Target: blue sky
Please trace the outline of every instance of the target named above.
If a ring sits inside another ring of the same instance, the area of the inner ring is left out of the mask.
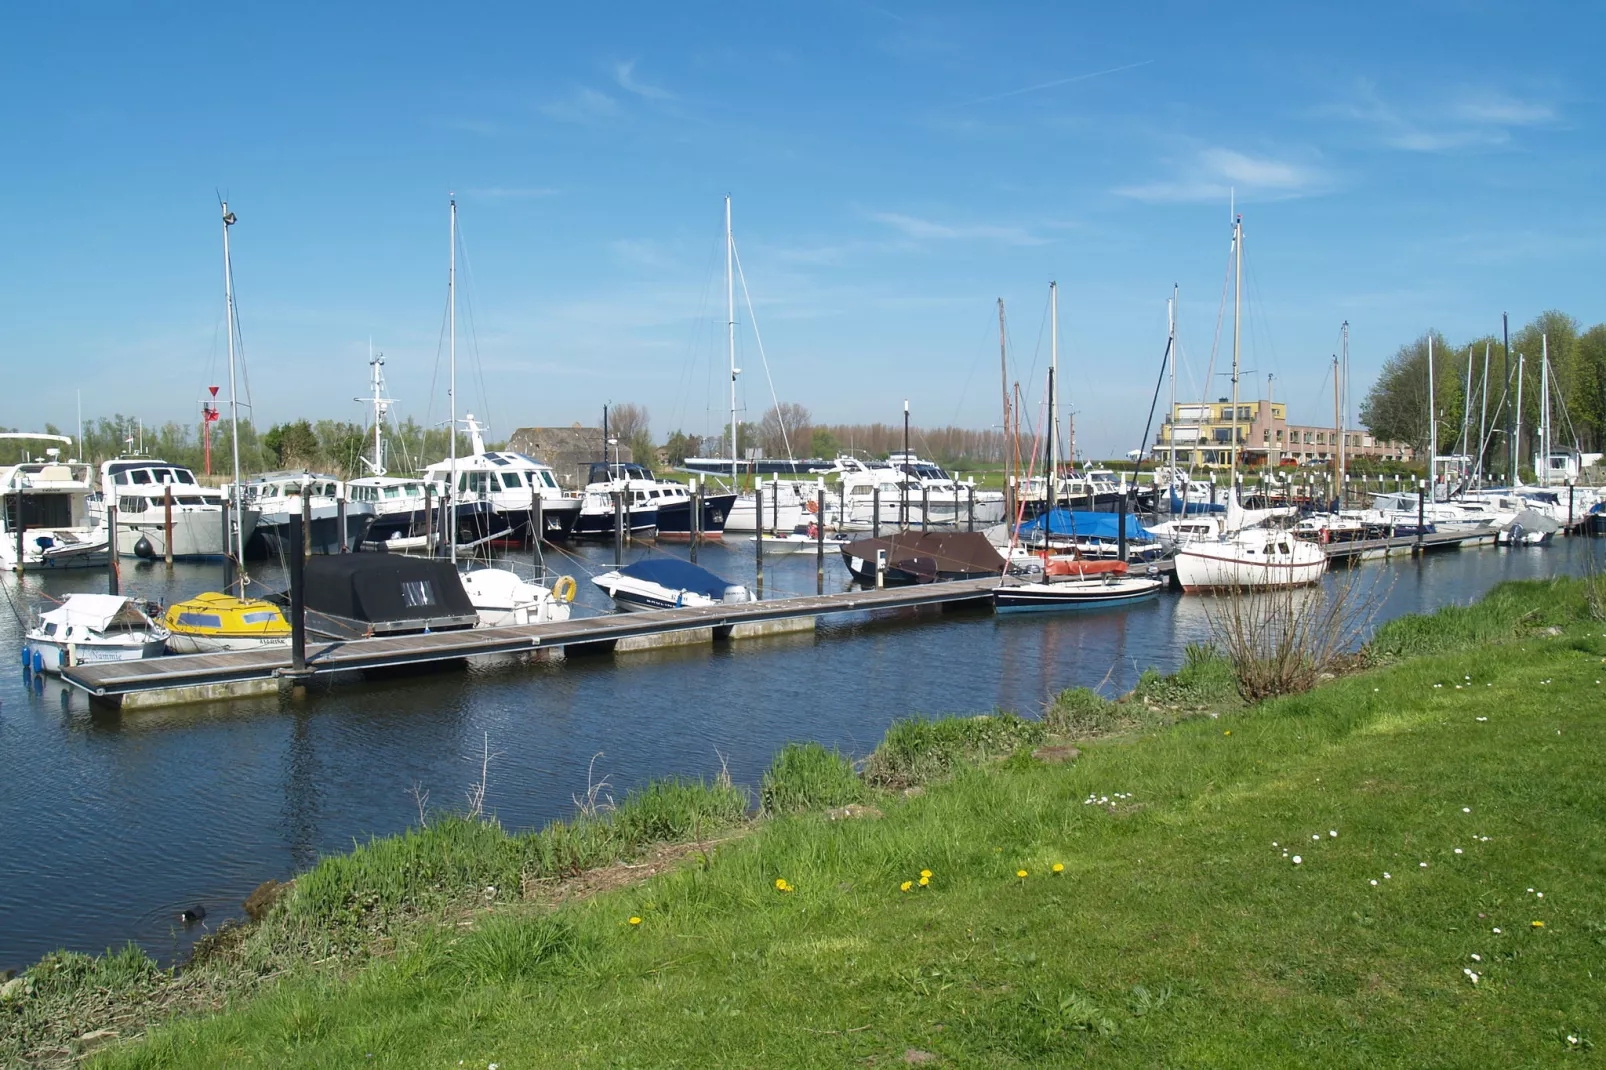
[[[1060,281],[1063,378],[1085,450],[1111,456],[1138,445],[1165,336],[1165,298],[1180,284],[1184,394],[1224,392],[1203,384],[1227,265],[1231,190],[1246,221],[1245,394],[1274,374],[1296,421],[1331,418],[1327,361],[1349,319],[1355,377],[1362,386],[1394,348],[1432,326],[1461,339],[1557,306],[1592,324],[1602,318],[1598,265],[1605,241],[1599,5],[1443,3],[1368,5],[987,5],[819,0],[805,4],[711,5],[217,6],[35,5],[10,11],[0,53],[4,257],[0,257],[0,424],[72,424],[77,389],[86,414],[192,419],[204,386],[224,377],[217,191],[231,200],[236,278],[256,420],[263,425],[296,416],[361,418],[369,338],[382,350],[402,413],[443,420],[439,359],[445,296],[448,191],[457,193],[464,238],[459,397],[502,435],[523,424],[594,423],[605,400],[648,404],[656,434],[724,425],[722,196],[733,195],[736,237],[776,393],[828,421],[896,421],[908,396],[918,423],[998,424],[997,297],[1007,302],[1015,374],[1036,391],[1044,368],[1047,281]],[[770,402],[749,314],[740,310],[744,405],[755,420]]]

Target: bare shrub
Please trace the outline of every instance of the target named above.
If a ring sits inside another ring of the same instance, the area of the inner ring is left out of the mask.
[[[1387,593],[1378,575],[1353,570],[1322,585],[1302,588],[1232,589],[1210,600],[1206,609],[1213,645],[1227,658],[1240,695],[1248,702],[1310,690],[1324,674],[1332,673],[1359,650]]]
[[[478,819],[483,816],[484,804],[488,786],[488,769],[490,761],[503,756],[501,752],[492,753],[489,749],[488,733],[484,733],[482,754],[478,756],[481,764],[481,771],[479,780],[471,785],[466,793],[468,805],[467,818]],[[468,760],[473,760],[471,755]]]
[[[582,818],[595,819],[602,813],[615,810],[615,803],[610,793],[611,785],[609,777],[605,775],[599,779],[594,776],[595,761],[606,754],[600,751],[593,755],[588,766],[587,787],[584,795],[571,795],[572,800]]]

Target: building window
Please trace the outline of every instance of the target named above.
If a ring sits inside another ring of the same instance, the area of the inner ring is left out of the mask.
[[[1254,417],[1255,406],[1238,406],[1238,417],[1240,421],[1248,420],[1252,420]]]
[[[1269,442],[1271,438],[1271,432],[1269,428],[1263,428],[1263,442]]]
[[[1276,439],[1278,442],[1282,442],[1284,438],[1284,431],[1280,429],[1276,431]]]

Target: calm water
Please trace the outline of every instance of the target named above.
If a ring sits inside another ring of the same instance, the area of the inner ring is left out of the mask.
[[[0,844],[0,967],[24,965],[57,946],[92,952],[132,938],[163,958],[182,952],[189,939],[175,923],[176,911],[199,901],[211,922],[237,914],[243,897],[262,880],[291,876],[321,855],[416,822],[415,784],[434,807],[461,808],[487,735],[493,752],[487,804],[510,829],[535,826],[571,811],[594,755],[615,796],[655,776],[717,773],[723,756],[733,776],[751,784],[784,741],[813,738],[857,754],[868,751],[896,717],[1007,708],[1031,713],[1058,689],[1079,684],[1125,691],[1144,667],[1175,668],[1185,645],[1207,633],[1200,599],[1172,595],[1123,613],[998,618],[981,611],[834,621],[813,634],[544,665],[509,665],[313,690],[305,699],[279,697],[120,714],[100,711],[53,679],[34,690],[22,682],[15,604],[24,612],[70,590],[104,590],[101,573],[5,579],[0,611]],[[1499,581],[1576,570],[1606,544],[1581,538],[1546,548],[1468,550],[1363,567],[1390,586],[1385,617],[1471,600]],[[166,601],[216,587],[217,567],[124,563],[125,591]],[[767,595],[814,592],[814,558],[766,559]],[[702,563],[734,581],[752,583],[753,556],[747,543],[702,551]],[[610,551],[594,550],[555,565],[582,578],[581,604],[607,608],[583,577],[604,570]],[[843,590],[848,580],[839,558],[827,557],[827,589]]]

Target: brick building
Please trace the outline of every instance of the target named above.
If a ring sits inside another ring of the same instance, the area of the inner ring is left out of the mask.
[[[1340,444],[1339,432],[1331,426],[1287,424],[1285,403],[1262,400],[1239,403],[1236,422],[1239,463],[1249,467],[1331,461]],[[1214,403],[1177,403],[1156,437],[1152,452],[1157,463],[1179,466],[1200,465],[1227,466],[1232,463],[1234,414],[1228,398]],[[1411,446],[1401,443],[1380,441],[1366,430],[1343,431],[1345,456],[1410,461],[1415,455]]]

